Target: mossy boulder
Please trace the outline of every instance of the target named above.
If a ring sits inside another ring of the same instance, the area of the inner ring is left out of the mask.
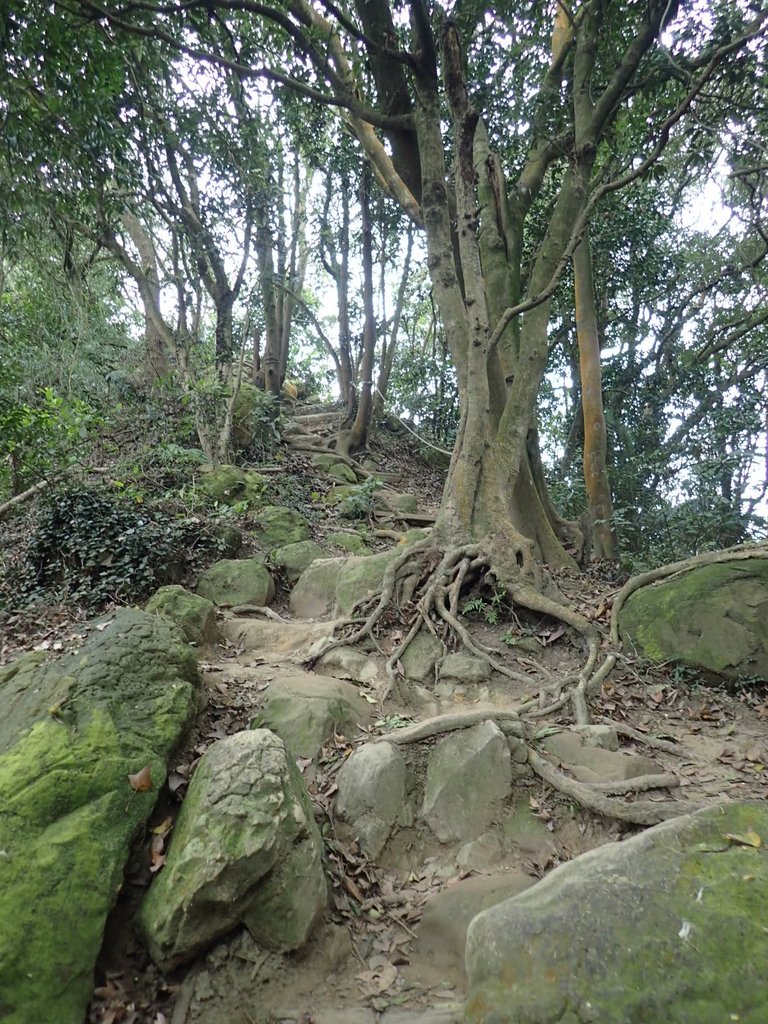
[[[336,589],[346,558],[342,557],[318,560],[312,563],[301,575],[290,594],[289,605],[292,614],[303,619],[321,618],[333,613]]]
[[[280,547],[309,539],[311,535],[310,527],[305,517],[300,513],[292,508],[280,506],[264,506],[255,517],[254,537],[265,550],[273,550]]]
[[[213,744],[200,761],[178,818],[164,870],[153,883],[140,909],[139,923],[153,958],[167,970],[187,961],[242,923],[261,946],[285,952],[302,946],[327,904],[327,889],[322,866],[322,842],[303,780],[281,740],[266,729],[241,732]]]
[[[388,490],[376,491],[377,503],[386,508],[390,508],[406,514],[418,512],[418,503],[417,499],[414,495],[406,493],[401,493]]]
[[[257,558],[218,561],[202,574],[197,583],[197,593],[217,605],[268,605],[274,598],[274,583],[262,560]]]
[[[334,463],[326,469],[327,475],[333,479],[337,480],[343,484],[357,484],[357,476],[355,472],[351,467],[344,463]]]
[[[768,680],[768,558],[754,558],[712,564],[638,590],[627,601],[620,615],[619,625],[623,641],[654,661],[674,661],[731,679],[755,677]]]
[[[233,409],[232,430],[232,438],[235,444],[242,448],[249,447],[265,424],[267,407],[270,400],[262,389],[251,383],[243,381],[240,385]]]
[[[221,504],[232,506],[246,500],[252,507],[258,507],[261,503],[268,481],[266,477],[256,471],[243,469],[231,465],[223,464],[216,466],[208,466],[201,469],[197,486],[202,492]]]
[[[107,916],[123,883],[123,871],[131,845],[152,810],[167,773],[168,760],[195,718],[198,702],[199,679],[194,655],[176,626],[160,616],[133,609],[123,609],[110,621],[99,622],[79,649],[57,659],[31,654],[0,670],[0,869],[0,1018],[6,1024],[82,1024],[93,987],[93,975]],[[148,768],[151,788],[134,791],[128,778]]]
[[[302,617],[315,618],[331,614],[346,616],[351,612],[356,603],[367,596],[373,596],[381,587],[386,569],[393,560],[402,554],[403,546],[399,545],[384,552],[357,557],[325,559],[314,563],[302,574],[291,593],[290,604],[292,613]],[[404,540],[411,542],[421,539],[425,531],[415,530],[407,533]]]
[[[312,465],[317,468],[326,471],[332,466],[339,464],[339,457],[333,453],[327,452],[320,452],[315,454],[311,455],[310,460]]]
[[[326,541],[336,547],[355,555],[365,556],[371,552],[368,548],[362,535],[357,533],[337,531],[327,534]]]
[[[340,484],[332,486],[325,496],[325,501],[328,505],[337,506],[352,499],[358,498],[361,494],[361,489],[359,485],[353,484]]]
[[[768,987],[765,982],[768,944],[765,916],[768,903],[768,859],[763,842],[768,834],[768,806],[764,803],[733,803],[673,819],[624,841],[602,846],[554,869],[531,889],[479,914],[469,925],[466,952],[469,992],[465,1013],[468,1024],[503,1024],[524,1019],[527,1024],[555,1024],[588,1020],[608,1024],[663,1021],[667,1024],[719,1024],[724,1021],[758,1024],[768,1019]]]
[[[292,757],[315,757],[324,743],[332,738],[335,732],[352,737],[370,720],[371,708],[359,694],[358,688],[351,683],[328,676],[298,672],[284,672],[277,675],[270,685],[257,723],[275,732],[283,741]]]
[[[177,585],[170,585],[161,588],[150,598],[145,607],[148,612],[164,615],[179,625],[186,639],[193,644],[215,644],[219,637],[214,604],[202,596],[192,593]]]
[[[295,582],[308,567],[313,562],[324,557],[324,553],[321,547],[315,542],[311,540],[306,540],[282,546],[274,550],[271,555],[271,563],[283,570],[286,579],[291,583]]]

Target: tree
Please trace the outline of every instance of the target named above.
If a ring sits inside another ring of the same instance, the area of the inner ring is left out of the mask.
[[[379,183],[424,230],[432,285],[458,378],[462,418],[435,533],[453,574],[481,563],[492,568],[514,599],[528,607],[557,612],[538,587],[537,565],[542,559],[554,567],[574,565],[565,545],[580,549],[578,530],[553,514],[538,464],[535,413],[537,397],[547,363],[551,299],[595,209],[606,195],[629,186],[653,168],[687,113],[725,82],[734,59],[755,60],[750,44],[762,38],[768,14],[722,8],[728,32],[717,19],[709,34],[693,6],[660,0],[629,9],[602,6],[558,7],[554,23],[537,8],[527,15],[489,13],[484,5],[464,4],[456,21],[423,0],[411,0],[409,33],[391,5],[357,0],[354,10],[296,0],[288,6],[206,2],[205,9],[237,42],[237,60],[217,46],[200,17],[201,4],[123,4],[118,15],[87,0],[79,8],[119,29],[157,38],[208,65],[287,86],[314,102],[336,107],[368,158]],[[499,53],[501,41],[526,39],[513,48],[514,76],[524,76],[517,109],[530,109],[517,167],[503,167],[468,88],[477,49],[472,33],[480,25]],[[620,122],[634,124],[635,110],[644,132],[642,147],[630,153],[612,150],[612,127]],[[375,87],[360,77],[356,54],[364,50]],[[288,69],[269,63],[269,52],[294,53]],[[547,212],[537,203],[545,185],[554,200]],[[449,149],[443,127],[446,113],[450,117]],[[646,98],[654,100],[654,115],[649,122]],[[663,30],[671,41],[656,45]]]

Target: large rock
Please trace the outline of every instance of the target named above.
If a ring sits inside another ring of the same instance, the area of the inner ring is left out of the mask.
[[[27,655],[0,671],[0,927],[0,1018],[6,1024],[82,1024],[93,986],[93,974],[107,916],[120,890],[131,844],[153,808],[167,772],[167,761],[193,720],[197,709],[199,680],[194,656],[176,626],[159,616],[125,608],[110,621],[99,622],[80,650],[52,660],[43,654]],[[149,788],[132,789],[128,776],[139,773],[147,768]]]
[[[344,616],[351,614],[358,602],[367,597],[376,595],[381,587],[386,570],[392,561],[402,553],[402,549],[392,549],[379,554],[362,557],[352,557],[347,559],[340,574],[336,589],[336,605],[339,615]]]
[[[400,659],[406,678],[413,681],[424,683],[433,683],[435,679],[435,667],[438,661],[443,657],[445,650],[440,640],[432,633],[423,627],[406,649]]]
[[[390,743],[383,742],[361,746],[345,762],[337,776],[338,790],[336,801],[336,813],[344,821],[349,823],[363,851],[373,860],[379,856],[404,805],[406,794],[406,763],[400,751]]]
[[[292,614],[300,618],[313,619],[331,615],[334,609],[336,588],[346,557],[317,560],[306,569],[292,589],[289,600],[289,607]]]
[[[367,597],[374,597],[380,590],[387,567],[404,552],[404,547],[400,546],[377,554],[359,557],[325,559],[313,563],[302,575],[291,593],[290,606],[292,613],[299,616],[315,618],[334,613],[341,617],[348,616],[359,601]],[[414,531],[406,533],[406,541],[410,543],[423,538],[423,531]]]
[[[214,604],[205,598],[192,593],[177,585],[170,585],[161,588],[150,598],[145,607],[148,612],[164,615],[178,624],[189,642],[195,644],[215,644],[219,637]]]
[[[265,550],[271,550],[306,540],[310,537],[310,528],[304,516],[296,510],[282,506],[264,506],[255,517],[254,537]]]
[[[506,738],[495,722],[488,720],[473,727],[451,735],[440,741],[432,752],[428,760],[422,816],[440,841],[468,839],[484,831],[497,814],[499,803],[510,795],[512,775],[511,758]]]
[[[370,553],[363,537],[360,533],[347,531],[332,531],[327,534],[325,538],[327,543],[355,555],[364,556]]]
[[[768,558],[755,558],[720,563],[702,567],[680,576],[641,589],[629,597],[620,615],[620,629],[624,641],[655,661],[676,661],[730,678],[768,677]]]
[[[296,581],[312,562],[324,557],[323,549],[315,542],[310,540],[306,540],[285,545],[274,550],[271,555],[271,563],[282,569],[288,582],[292,583]]]
[[[252,507],[258,507],[268,484],[268,478],[254,471],[242,469],[231,465],[223,465],[202,467],[197,485],[201,491],[222,504],[232,506],[246,500]]]
[[[533,878],[519,871],[514,870],[502,873],[487,874],[466,878],[444,888],[429,898],[418,926],[414,946],[414,961],[427,961],[432,970],[441,968],[451,980],[463,975],[467,930],[471,920],[484,910],[509,899],[530,888],[536,882]]]
[[[280,952],[298,948],[306,941],[327,905],[327,890],[321,863],[322,842],[303,781],[280,739],[266,729],[241,732],[213,744],[200,761],[179,814],[166,864],[149,890],[140,911],[138,922],[154,960],[166,970],[185,962],[243,922],[260,945]]]
[[[768,805],[755,803],[726,805],[670,820],[623,842],[600,847],[556,868],[532,889],[477,916],[469,926],[466,953],[470,990],[465,1019],[472,1024],[558,1024],[593,1021],[605,1024],[660,1022],[667,1024],[719,1024],[724,1021],[758,1024],[768,1019],[766,907],[768,903],[768,857],[760,841],[768,837]]]
[[[329,638],[333,632],[335,623],[331,621],[311,624],[304,622],[296,623],[257,619],[230,618],[223,621],[222,628],[223,635],[244,650],[259,651],[270,656],[286,654],[306,654],[311,647],[319,641]]]
[[[314,758],[325,742],[332,738],[335,732],[351,736],[359,732],[359,726],[367,723],[371,714],[370,705],[360,696],[356,687],[344,681],[315,673],[311,674],[296,670],[277,673],[270,685],[258,721],[275,732],[284,742],[293,757]]]
[[[273,600],[275,591],[274,582],[260,558],[221,560],[215,563],[199,577],[197,588],[198,594],[218,605],[247,605],[266,606]]]
[[[344,463],[335,463],[327,467],[326,472],[329,477],[338,481],[343,484],[351,484],[353,485],[357,483],[357,476],[355,472],[351,467]]]

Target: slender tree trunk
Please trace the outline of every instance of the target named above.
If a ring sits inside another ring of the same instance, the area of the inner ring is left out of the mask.
[[[376,339],[376,330],[374,306],[373,258],[372,230],[370,208],[370,193],[372,177],[367,160],[363,166],[360,189],[361,227],[363,278],[363,300],[364,322],[362,356],[360,366],[360,392],[355,418],[347,436],[340,434],[338,448],[346,455],[364,448],[367,442],[372,410],[372,381]]]
[[[276,314],[273,253],[273,242],[268,210],[266,203],[262,203],[256,213],[256,246],[259,271],[259,279],[265,325],[265,347],[263,359],[263,366],[266,392],[273,395],[279,402],[281,384],[280,379],[280,328]]]
[[[139,254],[146,283],[146,296],[142,294],[144,309],[146,358],[146,369],[148,378],[154,382],[167,377],[170,371],[169,355],[164,337],[157,325],[153,310],[160,308],[160,287],[157,255],[151,237],[135,215],[129,211],[125,211],[122,218],[126,230]]]
[[[384,338],[376,388],[376,392],[373,397],[372,422],[379,422],[383,415],[385,398],[397,348],[398,339],[410,272],[413,240],[413,227],[409,225],[407,248],[402,274],[399,284],[391,330],[388,338]]]
[[[290,350],[291,331],[296,304],[295,296],[300,296],[303,288],[308,258],[308,249],[306,243],[306,226],[307,222],[306,207],[307,196],[311,183],[311,174],[302,183],[298,156],[296,157],[293,172],[293,214],[291,224],[290,242],[286,272],[286,281],[290,290],[282,294],[282,317],[280,323],[280,377],[281,383],[285,380]]]
[[[589,508],[593,523],[593,550],[596,557],[614,560],[618,558],[618,541],[612,520],[613,508],[607,473],[607,436],[602,394],[601,357],[594,289],[589,233],[588,228],[573,256],[575,301],[584,430],[584,477]]]

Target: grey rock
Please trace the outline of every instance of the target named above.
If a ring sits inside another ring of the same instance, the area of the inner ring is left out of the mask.
[[[422,629],[410,644],[400,659],[407,679],[418,682],[433,683],[435,665],[444,654],[444,648],[440,641],[429,631]]]
[[[661,770],[655,762],[645,756],[612,751],[587,744],[584,737],[570,731],[564,731],[546,738],[543,744],[545,750],[549,755],[553,755],[566,765],[579,781],[590,782],[622,781],[648,774],[658,774]]]
[[[526,892],[479,914],[468,926],[466,960],[470,988],[465,1012],[468,1024],[501,1024],[523,1020],[528,1024],[657,1022],[668,1024],[715,1024],[732,1019],[757,1023],[768,1019],[768,987],[764,984],[768,950],[765,911],[768,900],[768,859],[762,850],[726,836],[768,835],[768,808],[764,803],[723,805],[667,821],[625,841],[602,846],[560,866]]]
[[[188,961],[243,922],[261,945],[281,952],[301,946],[326,907],[327,891],[321,864],[322,843],[302,779],[279,738],[267,730],[244,731],[214,743],[200,761],[179,814],[165,867],[151,886],[140,910],[138,922],[153,959],[166,970]]]
[[[356,687],[344,681],[314,673],[297,671],[279,671],[269,686],[260,717],[260,723],[271,729],[281,737],[293,757],[314,758],[325,742],[337,732],[350,736],[356,735],[360,726],[367,723],[371,714],[370,705],[360,696]]]
[[[441,679],[451,679],[466,683],[483,683],[490,677],[490,667],[487,662],[482,659],[469,655],[458,653],[454,653],[446,656],[442,661],[439,668],[439,675]]]
[[[404,804],[406,791],[406,763],[401,753],[391,743],[381,742],[362,746],[349,757],[339,772],[336,811],[339,817],[350,825],[365,853],[374,860],[379,856]]]
[[[442,841],[469,839],[486,829],[497,811],[499,803],[511,794],[511,757],[505,736],[494,722],[490,720],[447,737],[439,742],[429,757],[422,810],[421,815],[434,833]]]
[[[500,861],[504,851],[503,845],[498,835],[493,832],[487,832],[461,847],[456,856],[456,864],[461,871],[481,871],[487,869]]]

